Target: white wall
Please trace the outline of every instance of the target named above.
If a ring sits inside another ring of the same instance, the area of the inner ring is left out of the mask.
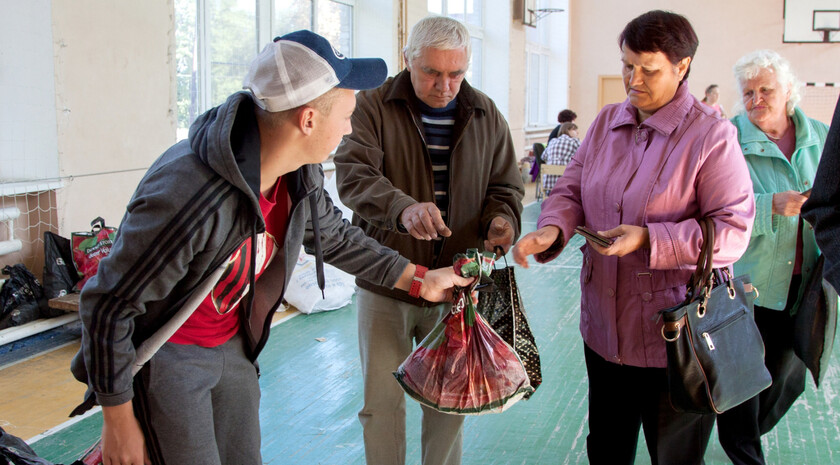
[[[624,0],[570,0],[571,14],[571,29],[570,106],[579,114],[577,124],[585,131],[598,111],[598,75],[620,75],[621,68],[617,37],[630,20],[651,9],[667,9],[686,16],[692,24],[699,38],[699,46],[691,67],[689,82],[691,93],[701,99],[706,85],[713,83],[720,85],[722,105],[731,117],[733,105],[737,98],[732,68],[738,58],[755,49],[766,48],[775,50],[790,60],[799,80],[817,82],[837,82],[840,78],[840,45],[815,43],[807,44],[782,43],[784,27],[783,1],[751,0],[747,1],[711,0],[704,2],[677,2],[662,0],[639,0],[631,2]],[[815,113],[808,116],[830,119],[831,102],[826,117]]]
[[[49,0],[0,0],[0,69],[0,182],[28,181],[54,178],[58,177],[58,151],[57,146],[51,9]]]
[[[125,211],[125,207],[139,180],[154,160],[175,141],[174,7],[171,1],[133,2],[115,2],[111,0],[54,0],[52,4],[53,46],[55,73],[55,101],[51,110],[56,119],[60,174],[66,185],[58,192],[59,232],[67,237],[71,231],[88,230],[92,219],[101,215],[110,224],[117,226]]]

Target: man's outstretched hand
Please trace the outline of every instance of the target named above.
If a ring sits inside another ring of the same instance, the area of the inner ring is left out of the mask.
[[[400,221],[404,227],[412,237],[422,240],[432,240],[436,239],[440,236],[449,237],[451,232],[442,218],[441,212],[433,202],[426,202],[422,203],[417,203],[405,208],[400,216]]]
[[[506,253],[513,243],[514,237],[514,230],[510,223],[505,218],[498,216],[492,220],[487,232],[487,238],[484,242],[484,247],[486,251],[495,252],[495,247],[501,247],[504,251]]]

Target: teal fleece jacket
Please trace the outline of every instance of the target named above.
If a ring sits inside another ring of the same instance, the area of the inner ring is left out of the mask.
[[[783,310],[786,304],[795,260],[799,216],[786,217],[772,213],[772,200],[773,194],[790,190],[803,191],[811,189],[828,129],[826,124],[807,117],[798,106],[792,118],[795,128],[796,146],[790,162],[772,141],[741,112],[731,120],[738,130],[738,139],[749,169],[755,195],[756,211],[750,242],[747,250],[734,266],[735,275],[749,274],[759,293],[755,305],[776,310]],[[812,226],[805,222],[802,229],[803,249],[802,280],[807,282],[819,254]]]

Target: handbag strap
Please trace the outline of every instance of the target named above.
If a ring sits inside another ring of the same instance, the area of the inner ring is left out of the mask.
[[[707,217],[703,217],[697,221],[700,226],[703,239],[695,270],[689,282],[687,292],[691,298],[695,297],[700,290],[711,286],[711,281],[713,270],[713,262],[715,233],[714,224],[711,218]]]
[[[142,342],[135,352],[135,362],[131,369],[132,375],[136,375],[142,367],[183,324],[194,312],[202,302],[213,289],[226,270],[226,266],[221,266],[217,268],[197,286],[188,299],[176,313],[154,333],[147,339]]]

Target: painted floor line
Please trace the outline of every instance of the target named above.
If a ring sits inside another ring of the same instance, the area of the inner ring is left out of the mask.
[[[101,411],[101,406],[94,406],[92,409],[85,413],[72,418],[42,433],[29,438],[26,442],[29,444],[33,444],[42,439],[48,437],[93,415]]]
[[[5,365],[0,366],[0,371],[4,369],[8,368],[33,359],[39,357],[43,356],[72,344],[78,344],[80,339],[78,338],[67,342],[51,348],[42,352],[38,352],[23,358],[16,360]]]

